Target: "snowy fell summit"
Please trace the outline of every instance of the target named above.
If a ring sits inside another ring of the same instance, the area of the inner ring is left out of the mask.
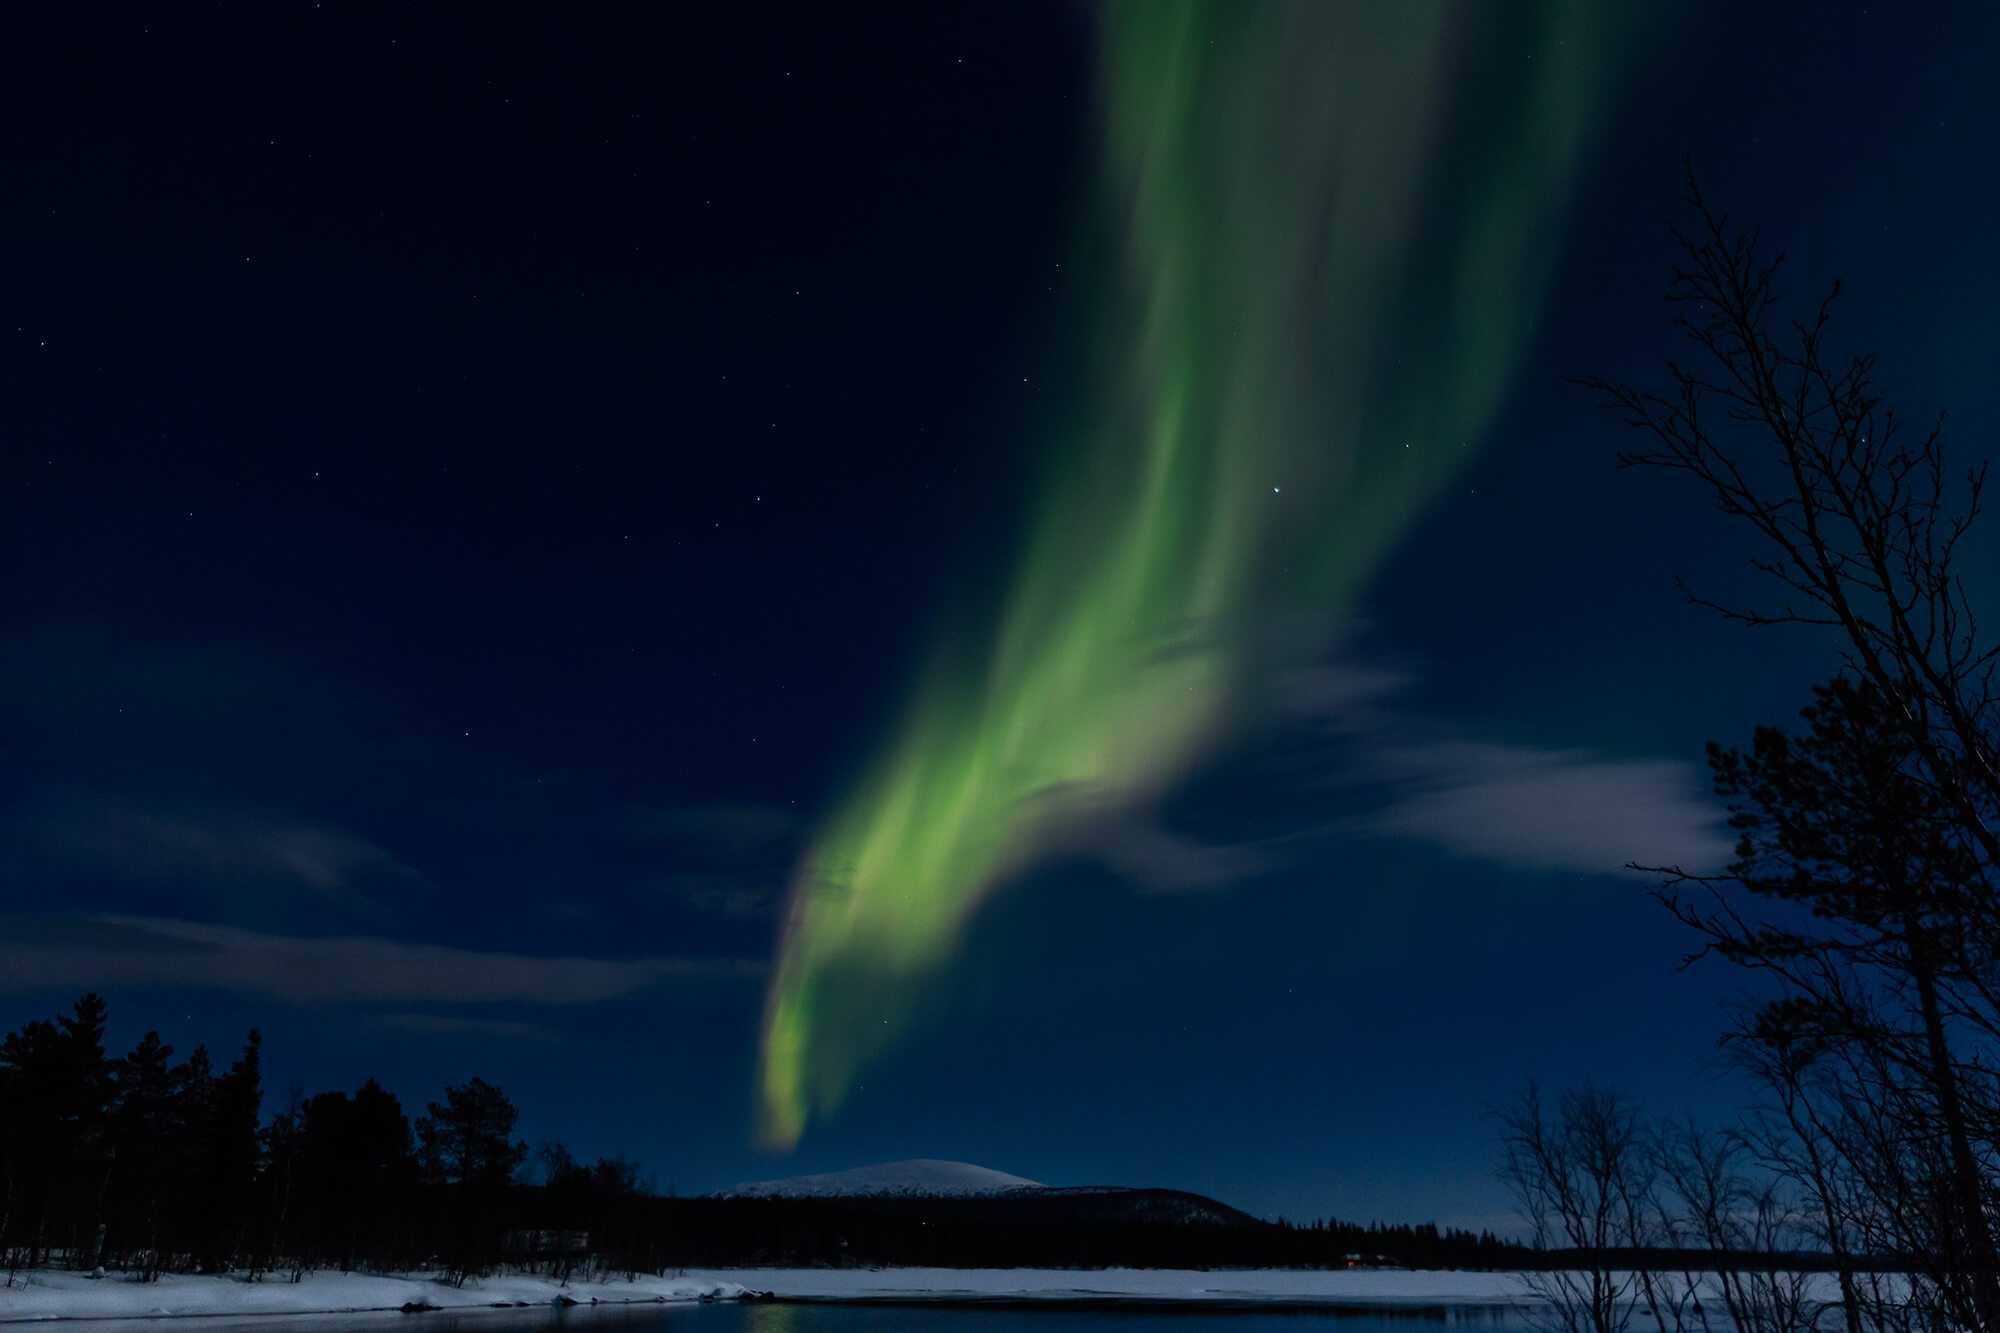
[[[1047,1188],[1041,1183],[969,1163],[928,1159],[913,1159],[835,1172],[740,1184],[725,1194],[735,1197],[958,1196],[992,1195]]]

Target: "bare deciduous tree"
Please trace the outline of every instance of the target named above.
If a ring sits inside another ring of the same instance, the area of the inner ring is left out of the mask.
[[[1493,1110],[1502,1130],[1503,1159],[1500,1173],[1530,1227],[1532,1241],[1539,1249],[1575,1251],[1575,1266],[1554,1266],[1525,1274],[1527,1285],[1553,1315],[1554,1327],[1565,1333],[1623,1333],[1646,1296],[1647,1275],[1609,1257],[1645,1243],[1636,1228],[1642,1225],[1653,1184],[1652,1163],[1636,1107],[1622,1095],[1595,1087],[1562,1093],[1555,1108],[1545,1108],[1540,1088],[1531,1084],[1515,1102]]]
[[[1652,447],[1621,453],[1621,464],[1684,472],[1701,485],[1725,514],[1744,520],[1766,543],[1755,563],[1781,590],[1774,606],[1738,607],[1689,590],[1690,599],[1744,625],[1812,625],[1837,631],[1845,665],[1889,701],[1917,760],[1915,774],[1951,809],[1990,862],[2000,863],[2000,763],[1991,729],[1996,649],[1980,646],[1976,610],[1953,563],[1980,512],[1987,469],[1983,462],[1958,479],[1946,468],[1941,417],[1925,434],[1912,438],[1878,391],[1871,354],[1842,359],[1828,346],[1839,282],[1807,322],[1794,322],[1786,344],[1772,333],[1783,257],[1763,258],[1758,231],[1737,231],[1709,208],[1689,171],[1689,190],[1699,227],[1676,235],[1685,265],[1675,269],[1667,296],[1681,311],[1674,322],[1705,355],[1696,365],[1670,364],[1673,390],[1663,395],[1593,377],[1580,380],[1654,440]]]
[[[1663,1333],[1807,1333],[1820,1327],[1824,1303],[1815,1297],[1811,1278],[1789,1262],[1809,1237],[1785,1177],[1762,1164],[1748,1139],[1739,1133],[1704,1130],[1691,1119],[1653,1123],[1626,1097],[1593,1086],[1564,1093],[1550,1109],[1532,1084],[1515,1102],[1494,1112],[1502,1127],[1502,1174],[1546,1259],[1541,1269],[1522,1276],[1560,1333],[1620,1333],[1638,1323]]]
[[[1872,356],[1837,356],[1830,343],[1839,284],[1804,322],[1779,321],[1781,258],[1764,258],[1757,232],[1735,230],[1705,203],[1689,174],[1697,226],[1677,236],[1682,254],[1668,293],[1698,358],[1670,366],[1672,388],[1661,394],[1599,379],[1582,380],[1651,440],[1620,462],[1685,474],[1762,542],[1754,562],[1776,594],[1763,605],[1733,605],[1687,589],[1689,599],[1748,627],[1797,626],[1831,632],[1841,671],[1805,713],[1802,732],[1760,728],[1749,754],[1710,746],[1718,792],[1730,798],[1738,855],[1726,875],[1698,876],[1663,866],[1661,897],[1713,952],[1776,983],[1779,998],[1741,1013],[1732,1048],[1764,1089],[1742,1137],[1759,1163],[1793,1183],[1812,1231],[1836,1258],[1848,1327],[2000,1329],[2000,1246],[1995,1236],[1996,1158],[2000,1158],[2000,894],[2000,750],[1993,727],[1995,648],[1982,645],[1975,608],[1956,565],[1981,508],[1986,464],[1957,473],[1947,466],[1940,419],[1921,435],[1906,431],[1876,386]],[[1909,1265],[1908,1277],[1883,1278],[1886,1265]]]
[[[1661,1208],[1664,1227],[1676,1248],[1719,1255],[1767,1256],[1774,1260],[1797,1248],[1806,1233],[1798,1209],[1787,1196],[1783,1177],[1759,1168],[1749,1143],[1738,1133],[1706,1131],[1690,1117],[1663,1123],[1654,1133],[1662,1187]],[[1698,1298],[1705,1289],[1711,1301],[1720,1300],[1730,1328],[1742,1333],[1798,1333],[1818,1327],[1822,1304],[1813,1297],[1808,1276],[1794,1269],[1723,1264],[1711,1271],[1688,1264],[1680,1276],[1697,1297],[1694,1313],[1703,1331],[1716,1327]]]

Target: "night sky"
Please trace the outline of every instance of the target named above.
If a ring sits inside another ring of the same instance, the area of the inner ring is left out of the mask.
[[[1622,433],[1565,374],[1657,381],[1674,346],[1662,300],[1690,151],[1708,194],[1787,251],[1795,293],[1845,278],[1844,334],[1915,417],[1947,407],[1962,457],[1995,435],[2000,16],[1984,4],[1461,7],[1416,36],[1313,9],[1226,12],[1196,55],[1161,37],[1171,5],[509,7],[284,3],[12,7],[0,30],[0,1031],[103,991],[119,1051],[152,1026],[183,1051],[264,1031],[267,1098],[381,1080],[414,1108],[475,1073],[507,1088],[528,1138],[632,1155],[679,1192],[907,1157],[964,1159],[1048,1182],[1173,1185],[1262,1213],[1509,1226],[1485,1107],[1530,1080],[1612,1082],[1663,1108],[1725,1109],[1736,1091],[1705,1068],[1736,978],[1676,965],[1688,943],[1620,863],[1726,855],[1700,747],[1791,716],[1834,661],[1825,640],[1731,629],[1681,602],[1674,576],[1726,597],[1755,591],[1744,538],[1671,477],[1617,470]],[[1195,478],[1158,512],[1135,501],[1164,421],[1178,422]],[[1129,556],[1158,634],[1129,644],[1097,595]],[[1206,71],[1168,124],[1169,57]],[[1157,671],[1190,672],[1185,705],[1143,693]],[[1268,481],[1277,509],[1226,508]],[[990,761],[996,727],[1027,748]]]

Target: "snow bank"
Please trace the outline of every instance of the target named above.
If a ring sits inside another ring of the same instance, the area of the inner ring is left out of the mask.
[[[40,1271],[18,1275],[12,1289],[0,1289],[0,1323],[29,1320],[338,1313],[424,1307],[450,1310],[546,1305],[565,1299],[586,1305],[733,1299],[766,1292],[778,1299],[820,1302],[1108,1302],[1373,1308],[1460,1307],[1528,1307],[1539,1303],[1518,1274],[1383,1270],[1268,1270],[802,1269],[689,1270],[679,1277],[561,1283],[543,1277],[505,1276],[469,1280],[462,1289],[435,1277],[316,1273],[295,1284],[278,1275],[253,1284],[240,1277],[165,1276],[150,1285],[117,1274],[94,1280],[79,1273]],[[1830,1275],[1814,1275],[1818,1297],[1832,1299]]]
[[[404,1309],[409,1306],[449,1309],[552,1304],[565,1299],[586,1305],[739,1298],[745,1287],[706,1277],[615,1279],[564,1284],[548,1278],[508,1276],[469,1279],[462,1288],[432,1275],[398,1276],[319,1272],[293,1284],[282,1272],[252,1283],[239,1276],[163,1276],[151,1284],[117,1272],[97,1280],[76,1272],[39,1270],[16,1274],[12,1287],[0,1288],[0,1321],[213,1315],[300,1314]]]
[[[1369,1306],[1484,1306],[1525,1304],[1533,1300],[1517,1276],[1501,1273],[1363,1270],[1310,1271],[1077,1270],[888,1268],[884,1269],[758,1269],[689,1271],[689,1279],[771,1293],[779,1299],[889,1301],[944,1300],[984,1301],[1085,1300],[1276,1303]]]
[[[1169,1303],[1375,1309],[1454,1307],[1461,1310],[1528,1310],[1544,1306],[1520,1274],[1496,1272],[1373,1270],[1085,1270],[884,1268],[880,1269],[775,1269],[687,1270],[690,1279],[798,1301],[912,1303],[929,1301],[978,1303],[1089,1302]],[[1838,1286],[1833,1274],[1806,1274],[1807,1298],[1826,1304],[1838,1302]],[[1712,1275],[1702,1276],[1703,1300],[1722,1304]]]

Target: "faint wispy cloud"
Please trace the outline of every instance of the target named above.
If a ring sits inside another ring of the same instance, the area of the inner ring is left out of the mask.
[[[1380,723],[1394,696],[1414,683],[1415,678],[1410,672],[1393,667],[1342,660],[1286,673],[1278,682],[1276,692],[1279,704],[1289,713],[1314,717],[1338,731],[1361,730]]]
[[[637,809],[628,820],[629,829],[641,837],[696,845],[739,853],[789,846],[804,832],[797,812],[786,806],[734,803]]]
[[[646,897],[674,900],[706,916],[736,919],[768,918],[774,911],[791,872],[806,828],[795,810],[789,806],[737,803],[642,808],[631,811],[622,823],[624,831],[647,844],[648,853],[671,864],[672,871],[651,880],[638,891]]]
[[[1258,776],[1266,791],[1282,791],[1296,810],[1300,793],[1321,792],[1290,828],[1250,841],[1209,841],[1192,832],[1128,817],[1093,830],[1089,845],[1102,862],[1148,890],[1177,891],[1222,888],[1299,862],[1332,841],[1356,838],[1394,838],[1428,843],[1454,855],[1522,870],[1619,875],[1628,863],[1675,864],[1697,873],[1721,868],[1734,853],[1724,811],[1711,797],[1696,765],[1653,757],[1610,757],[1579,749],[1559,749],[1468,738],[1464,728],[1399,706],[1396,697],[1417,680],[1408,670],[1345,659],[1286,676],[1276,691],[1302,740],[1284,759],[1285,772]]]
[[[148,804],[73,791],[53,794],[31,804],[9,821],[8,836],[30,842],[57,859],[101,873],[136,881],[279,882],[331,897],[353,892],[363,880],[390,878],[405,888],[424,882],[421,875],[378,844],[333,826],[281,812],[242,806]]]
[[[1100,828],[1087,844],[1105,866],[1149,890],[1170,893],[1224,888],[1283,865],[1289,858],[1272,843],[1208,843],[1158,824],[1130,818]]]
[[[421,1013],[393,1013],[380,1016],[380,1025],[394,1030],[430,1036],[452,1037],[473,1036],[508,1042],[556,1043],[561,1039],[556,1030],[544,1024],[456,1015]]]
[[[783,872],[779,871],[755,880],[735,879],[723,874],[693,874],[672,876],[661,882],[657,893],[685,903],[696,911],[710,916],[746,920],[770,916],[780,899]]]
[[[756,960],[657,957],[630,959],[532,956],[363,937],[313,938],[286,936],[167,918],[101,915],[84,917],[16,916],[0,920],[0,991],[120,986],[218,990],[263,995],[295,1003],[522,1003],[542,1005],[589,1004],[637,992],[673,979],[757,979],[766,965]]]
[[[1349,832],[1429,841],[1455,854],[1523,869],[1622,874],[1627,863],[1675,864],[1696,873],[1722,868],[1733,854],[1723,811],[1704,796],[1695,768],[1687,763],[1656,759],[1609,759],[1576,750],[1555,750],[1450,739],[1428,744],[1384,747],[1373,755],[1376,766],[1395,781],[1396,793],[1385,807],[1348,820]]]

